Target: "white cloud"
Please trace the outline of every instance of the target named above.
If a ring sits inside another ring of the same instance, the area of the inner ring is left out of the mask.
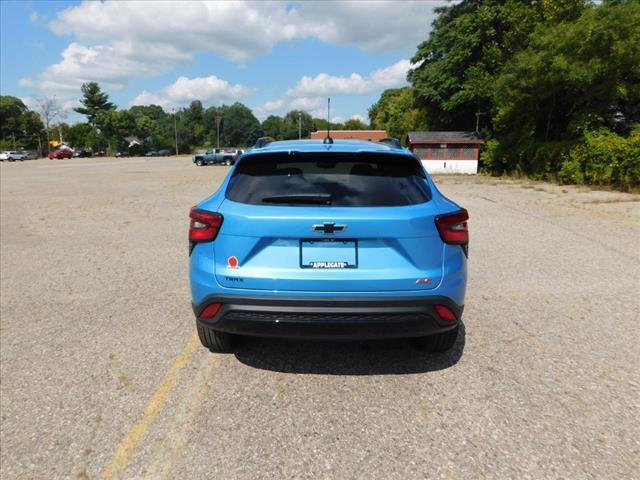
[[[241,99],[252,92],[248,87],[238,84],[232,85],[227,81],[212,75],[207,77],[200,77],[190,78],[183,76],[179,77],[174,83],[164,88],[157,93],[152,93],[144,90],[135,98],[130,103],[130,105],[145,105],[154,104],[166,107],[175,107],[187,105],[194,100],[200,100],[206,104],[211,104]]]
[[[144,43],[152,42],[171,44],[191,53],[195,50],[212,51],[234,60],[244,60],[268,51],[279,42],[313,37],[334,45],[349,45],[372,51],[386,51],[413,48],[426,37],[434,17],[434,9],[447,1],[363,1],[305,2],[290,4],[283,2],[217,2],[193,1],[180,3],[178,9],[173,2],[111,1],[100,2],[87,1],[61,11],[50,24],[52,30],[61,35],[73,34],[79,39],[100,40],[129,39]]]
[[[62,53],[62,61],[46,68],[38,84],[39,89],[48,92],[79,92],[82,83],[92,81],[98,81],[105,90],[117,90],[123,88],[132,77],[155,75],[176,60],[186,60],[179,52],[170,48],[160,52],[155,46],[139,46],[147,51],[147,58],[143,59],[137,55],[132,45],[126,42],[119,42],[106,46],[101,45],[90,47],[73,42]],[[152,63],[147,59],[153,59]]]
[[[18,83],[20,87],[26,88],[30,88],[35,86],[35,85],[34,81],[30,78],[26,77],[28,78],[24,78],[20,79]]]
[[[390,66],[374,71],[371,75],[371,82],[378,87],[390,88],[402,86],[407,84],[406,78],[408,70],[411,68],[411,62],[407,59],[403,59]]]
[[[285,104],[284,99],[277,99],[272,101],[268,101],[252,109],[253,112],[256,117],[257,118],[262,121],[272,114],[277,114],[281,111]]]
[[[350,117],[350,119],[358,120],[364,122],[364,123],[368,123],[368,119],[362,115],[360,114],[355,114]]]
[[[286,4],[265,2],[252,3],[240,2],[182,2],[178,4],[171,2],[120,1],[84,2],[61,11],[50,24],[51,30],[60,35],[72,35],[86,42],[112,42],[119,38],[135,44],[147,44],[170,45],[189,56],[198,51],[214,52],[236,61],[243,61],[270,50],[276,43],[293,39],[300,36],[298,27],[292,22]]]
[[[368,93],[372,88],[364,78],[356,73],[352,73],[349,77],[328,75],[327,73],[321,73],[314,77],[303,76],[295,87],[287,91],[288,96],[301,97],[313,95],[345,95],[354,94],[356,95]]]
[[[284,101],[281,99],[277,99],[279,100],[269,101],[265,102],[261,107],[262,108],[266,111],[268,112],[272,112],[278,110],[284,105]]]
[[[60,11],[48,25],[56,34],[73,37],[72,43],[62,52],[63,60],[45,69],[39,87],[47,92],[77,90],[83,81],[97,81],[111,89],[121,88],[133,79],[164,73],[182,63],[190,61],[197,52],[212,52],[240,63],[270,51],[276,44],[308,38],[314,38],[337,46],[353,46],[373,52],[413,49],[427,34],[434,16],[434,8],[447,2],[441,1],[396,2],[392,1],[351,1],[290,3],[282,2],[208,2],[192,1],[176,4],[172,2],[108,1],[86,1]],[[367,89],[366,79],[356,77],[338,81],[335,86],[348,90]],[[36,13],[31,20],[42,20]]]
[[[289,105],[291,109],[302,110],[315,110],[321,108],[325,102],[321,98],[317,98],[299,97],[292,100]]]
[[[365,50],[377,52],[384,51],[404,50],[408,47],[413,50],[427,35],[431,28],[431,24],[435,17],[434,9],[448,3],[444,1],[343,1],[339,2],[305,2],[300,9],[295,12],[305,35],[315,37],[325,42],[341,46],[355,46]]]
[[[325,73],[321,73],[314,77],[303,76],[296,86],[286,91],[289,96],[305,98],[338,95],[362,95],[371,93],[379,89],[397,87],[406,85],[406,75],[411,65],[409,60],[403,59],[388,67],[376,70],[365,78],[355,72],[348,76],[335,76]]]

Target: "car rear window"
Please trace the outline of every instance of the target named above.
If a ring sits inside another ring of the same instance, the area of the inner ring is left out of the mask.
[[[428,184],[423,169],[417,160],[408,156],[379,153],[338,154],[334,153],[301,153],[295,152],[290,154],[282,153],[252,155],[242,158],[236,167],[225,194],[230,200],[242,203],[258,205],[326,205],[352,207],[379,206],[402,206],[423,203],[431,198]]]

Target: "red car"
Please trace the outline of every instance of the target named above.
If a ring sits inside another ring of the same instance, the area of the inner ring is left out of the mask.
[[[58,150],[50,151],[48,155],[49,160],[50,159],[54,159],[71,158],[73,154],[73,152],[69,150],[64,149],[60,149]]]

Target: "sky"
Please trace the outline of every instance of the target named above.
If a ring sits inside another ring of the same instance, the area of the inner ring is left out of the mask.
[[[0,94],[17,96],[33,109],[37,98],[54,97],[68,113],[67,122],[74,123],[84,118],[72,111],[81,96],[80,86],[85,82],[96,81],[119,108],[157,103],[167,110],[188,106],[192,100],[201,100],[205,107],[240,102],[248,106],[261,121],[270,114],[281,115],[292,109],[306,110],[315,117],[326,118],[326,98],[331,96],[331,116],[334,123],[357,117],[368,123],[367,111],[385,89],[404,86],[418,44],[428,37],[436,8],[446,1],[377,1],[275,2],[125,1],[4,1],[0,2]]]

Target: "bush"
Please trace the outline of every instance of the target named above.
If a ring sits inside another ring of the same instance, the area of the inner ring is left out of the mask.
[[[571,148],[561,167],[559,175],[561,180],[566,183],[601,185],[609,185],[626,191],[640,187],[640,126],[636,126],[629,137],[625,138],[605,129],[585,134],[583,141]]]
[[[494,175],[500,175],[506,170],[506,166],[504,163],[504,157],[501,143],[496,139],[490,139],[486,141],[483,151],[481,149],[480,158],[480,163],[483,171],[485,171]]]
[[[570,142],[555,141],[551,142],[530,141],[522,147],[508,147],[502,144],[496,139],[489,139],[481,155],[484,170],[496,175],[507,173],[515,173],[527,175],[535,178],[548,179],[555,178],[564,158],[572,145]]]

